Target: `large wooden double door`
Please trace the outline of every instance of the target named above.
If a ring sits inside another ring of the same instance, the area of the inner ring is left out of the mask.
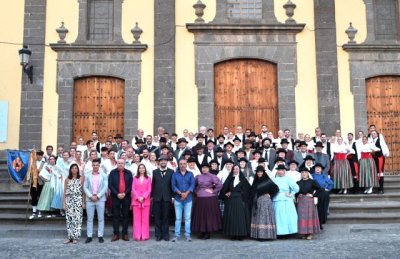
[[[233,132],[235,127],[240,125],[245,129],[249,128],[257,132],[261,129],[261,125],[266,124],[269,130],[276,135],[279,127],[278,93],[277,84],[277,66],[272,63],[260,60],[250,59],[240,59],[236,60],[231,60],[219,63],[214,66],[214,127],[217,132],[221,132],[225,126],[229,127]]]
[[[92,131],[96,131],[100,140],[104,142],[108,135],[124,134],[124,81],[120,79],[109,77],[88,77],[75,80],[74,91],[74,103],[73,126],[73,140],[76,141],[80,136],[86,141],[91,139]]]
[[[368,124],[375,124],[378,131],[383,134],[390,152],[390,157],[386,159],[385,171],[396,171],[400,170],[400,76],[382,76],[371,78],[366,80],[367,110]]]

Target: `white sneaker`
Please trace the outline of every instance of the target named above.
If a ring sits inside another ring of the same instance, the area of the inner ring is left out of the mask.
[[[36,214],[34,212],[29,218],[29,220],[31,220],[35,218],[36,216]]]
[[[40,218],[42,217],[42,214],[40,212],[37,217]]]

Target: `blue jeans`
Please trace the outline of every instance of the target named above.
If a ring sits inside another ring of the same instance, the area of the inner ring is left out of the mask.
[[[93,202],[89,200],[89,198],[88,197],[86,202],[87,222],[87,237],[92,237],[93,233],[93,222],[95,210],[97,211],[98,223],[98,237],[103,237],[104,231],[104,219],[105,201],[101,201]]]
[[[186,237],[190,237],[191,229],[191,219],[192,201],[183,201],[183,202],[175,200],[174,203],[175,213],[176,217],[175,226],[175,235],[176,237],[180,237],[180,233],[182,221],[182,213],[184,213],[185,227],[185,235]]]

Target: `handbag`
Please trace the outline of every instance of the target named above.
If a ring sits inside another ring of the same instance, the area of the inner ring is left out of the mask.
[[[318,197],[314,197],[313,200],[314,198],[314,205],[317,205],[318,203]]]
[[[48,171],[47,167],[46,166],[45,170],[41,170],[39,174],[39,177],[45,182],[46,182],[50,181],[51,177],[51,175]]]

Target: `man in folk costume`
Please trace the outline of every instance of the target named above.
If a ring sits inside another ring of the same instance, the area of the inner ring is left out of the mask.
[[[225,138],[224,135],[220,134],[217,138],[217,142],[216,146],[217,148],[219,147],[223,149],[224,147],[225,142]]]
[[[204,150],[205,146],[201,145],[196,145],[196,155],[194,155],[195,162],[198,168],[201,168],[201,165],[205,163],[207,163],[208,164],[211,160],[208,156],[204,154]]]
[[[214,130],[211,128],[210,127],[207,131],[206,139],[205,140],[207,144],[210,140],[211,141],[214,143],[214,146],[217,142],[217,140],[214,135]]]
[[[203,146],[204,147],[203,151],[204,154],[204,152],[205,146],[204,146],[205,136],[201,133],[199,133],[196,137],[197,143],[192,148],[192,153],[195,157],[197,154],[197,150],[199,146]]]
[[[250,139],[246,139],[244,142],[244,150],[246,159],[249,161],[253,159],[253,147],[252,149],[253,144],[251,140]]]
[[[285,159],[289,161],[293,160],[294,158],[294,151],[289,149],[288,148],[289,141],[285,138],[283,138],[282,140],[281,138],[280,144],[281,148],[285,150],[286,152],[286,154]]]
[[[225,164],[226,161],[227,160],[223,158],[224,150],[220,147],[219,146],[216,150],[216,155],[215,160],[218,162],[219,168],[217,169],[221,170],[223,169],[222,164]]]
[[[349,162],[353,177],[354,186],[353,189],[353,193],[357,194],[360,190],[359,189],[359,182],[358,178],[359,174],[359,167],[357,151],[357,147],[356,142],[354,139],[354,134],[352,133],[348,133],[347,136],[346,144],[353,148],[353,149],[355,152],[354,154],[350,153],[347,155],[347,159]]]
[[[114,138],[115,142],[112,146],[112,148],[115,152],[119,154],[122,149],[122,143],[123,137],[122,135],[118,133]]]
[[[211,161],[212,160],[215,159],[216,155],[216,154],[215,150],[216,152],[215,143],[212,141],[214,140],[209,139],[209,141],[208,139],[206,143],[207,147],[206,150],[205,155],[209,157]]]
[[[299,144],[300,150],[299,152],[295,152],[294,159],[295,160],[298,162],[299,166],[300,168],[302,164],[307,155],[309,154],[307,150],[308,145],[307,144],[305,141],[301,141]]]
[[[233,153],[233,149],[234,145],[233,143],[229,141],[224,145],[225,151],[223,155],[223,160],[225,160],[225,161],[222,161],[223,164],[221,165],[222,167],[223,168],[226,160],[232,160],[235,163],[233,164],[237,164],[238,162],[236,155]]]
[[[139,129],[137,130],[137,134],[132,140],[132,142],[131,142],[134,149],[138,149],[137,145],[136,144],[138,140],[142,140],[144,143],[145,139],[144,135],[144,131],[143,129]]]
[[[316,136],[312,137],[312,139],[314,142],[315,143],[319,142],[320,140],[321,142],[321,136],[322,132],[320,127],[316,127],[318,128],[315,128],[315,135]]]
[[[191,150],[187,147],[188,141],[184,138],[180,138],[177,143],[178,147],[176,151],[174,152],[174,156],[178,162],[183,158],[183,155],[186,150]]]
[[[326,133],[322,133],[321,136],[321,143],[323,144],[323,148],[321,152],[327,154],[330,158],[331,156],[331,143],[328,141]]]
[[[373,153],[373,157],[377,166],[378,172],[379,187],[378,192],[381,194],[385,193],[384,192],[384,174],[385,158],[390,156],[388,155],[390,155],[388,147],[384,139],[376,130],[372,130],[370,134],[370,143],[374,143],[376,147],[380,149],[380,151],[377,151]]]
[[[290,150],[293,150],[294,152],[295,148],[295,143],[294,145],[295,140],[292,138],[291,133],[289,129],[285,129],[284,132],[284,136],[287,140],[289,143],[287,148]]]
[[[323,170],[322,173],[327,176],[329,175],[330,167],[330,157],[326,154],[322,152],[323,146],[322,142],[318,142],[315,144],[315,148],[316,152],[313,155],[313,156],[315,160],[315,164],[320,164],[323,166]]]
[[[28,219],[32,219],[36,217],[40,218],[42,216],[40,211],[37,210],[37,206],[39,198],[40,195],[43,187],[43,180],[39,177],[39,173],[43,168],[44,164],[45,165],[44,152],[40,150],[36,152],[36,157],[32,150],[30,157],[31,162],[30,167],[30,179],[31,183],[30,192],[31,197],[32,215]]]
[[[236,136],[239,140],[240,138],[240,142],[243,143],[245,138],[245,134],[243,132],[243,128],[241,126],[237,126],[236,131],[235,138]]]

